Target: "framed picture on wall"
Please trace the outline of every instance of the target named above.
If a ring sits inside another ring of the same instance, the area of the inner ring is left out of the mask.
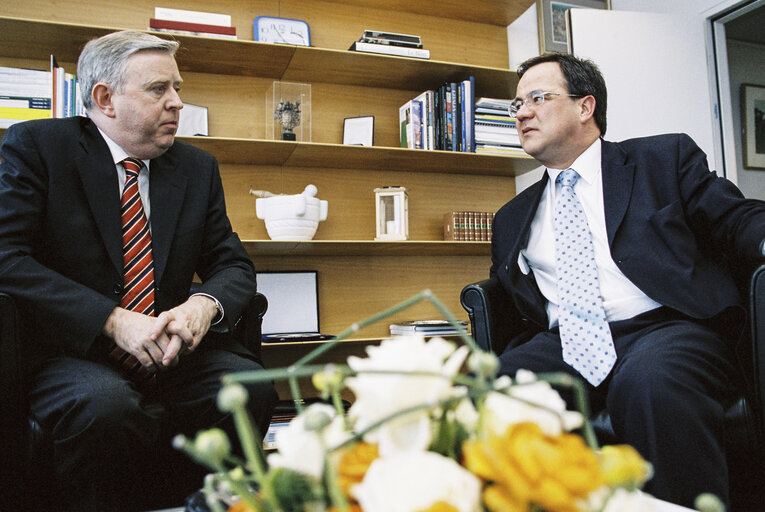
[[[765,86],[742,84],[741,88],[742,106],[742,133],[743,145],[744,167],[756,169],[765,169]]]
[[[567,44],[568,34],[566,12],[573,8],[583,8],[610,9],[611,0],[537,0],[537,8],[540,48],[540,53],[551,52],[567,52]]]

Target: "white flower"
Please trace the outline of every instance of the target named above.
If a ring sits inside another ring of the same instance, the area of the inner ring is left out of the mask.
[[[485,427],[490,435],[503,435],[509,426],[522,422],[532,422],[537,424],[545,434],[554,436],[579,427],[583,424],[583,416],[577,411],[567,411],[565,402],[555,390],[546,381],[537,381],[533,373],[525,370],[519,370],[516,376],[518,385],[511,385],[511,379],[506,376],[498,378],[495,382],[495,389],[500,390],[488,393],[483,406],[485,415]]]
[[[478,478],[451,459],[432,452],[407,452],[376,459],[368,469],[361,484],[354,486],[351,491],[365,512],[413,512],[426,509],[438,502],[445,502],[461,512],[476,512],[480,510],[480,482]]]
[[[455,350],[454,345],[440,338],[433,338],[426,342],[422,336],[404,336],[382,341],[380,346],[367,347],[368,358],[349,357],[348,365],[359,374],[346,380],[346,384],[355,393],[355,401],[348,413],[357,431],[363,430],[388,416],[407,408],[425,404],[436,404],[439,400],[450,397],[452,393],[451,378],[458,373],[468,353],[467,346]],[[417,411],[399,416],[366,434],[364,438],[367,442],[378,443],[381,455],[407,450],[426,450],[431,441],[430,411],[422,409]],[[409,375],[400,372],[428,372],[436,375]],[[366,371],[387,371],[398,372],[388,374],[362,373]]]
[[[288,427],[278,431],[275,439],[278,452],[268,456],[269,467],[283,467],[312,476],[317,479],[321,477],[327,450],[336,446],[350,438],[350,434],[346,431],[342,417],[338,415],[332,406],[320,403],[316,403],[309,406],[291,421]],[[320,415],[330,419],[329,423],[317,431],[312,425],[323,423],[315,421]]]

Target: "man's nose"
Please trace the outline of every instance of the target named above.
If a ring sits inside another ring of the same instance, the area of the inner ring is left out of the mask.
[[[533,112],[531,108],[530,109],[524,101],[519,108],[516,113],[516,119],[521,120],[529,118],[533,116]]]
[[[179,110],[183,108],[183,103],[178,92],[174,89],[171,89],[170,96],[167,103],[168,109],[175,109]]]

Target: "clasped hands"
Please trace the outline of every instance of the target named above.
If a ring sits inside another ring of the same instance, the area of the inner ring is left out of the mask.
[[[174,366],[178,363],[181,354],[194,351],[198,346],[210,327],[211,322],[217,313],[217,309],[213,300],[201,295],[194,295],[175,308],[165,311],[156,317],[149,316],[117,307],[111,313],[104,326],[104,333],[116,342],[118,346],[135,357],[145,367],[151,370],[159,370]]]

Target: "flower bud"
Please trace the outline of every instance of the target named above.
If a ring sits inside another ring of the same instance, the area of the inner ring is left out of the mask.
[[[719,497],[711,493],[703,493],[698,495],[694,503],[694,507],[699,511],[704,512],[725,512],[725,507]]]
[[[324,370],[316,373],[312,377],[312,382],[315,388],[322,393],[329,393],[340,388],[343,381],[343,375],[334,365],[328,364]]]
[[[479,375],[486,377],[494,377],[499,369],[499,360],[495,354],[483,351],[476,351],[472,353],[468,359],[468,366],[471,371]]]
[[[310,410],[303,413],[306,414],[304,425],[307,431],[319,431],[331,423],[332,419],[329,414],[323,411],[314,410]]]
[[[195,440],[194,445],[195,452],[200,456],[216,464],[220,463],[229,455],[231,447],[230,442],[225,432],[221,429],[217,428],[213,428],[198,434]]]
[[[243,407],[246,403],[248,399],[248,394],[246,389],[240,383],[231,383],[223,386],[218,395],[217,401],[218,407],[222,412],[232,412]]]

